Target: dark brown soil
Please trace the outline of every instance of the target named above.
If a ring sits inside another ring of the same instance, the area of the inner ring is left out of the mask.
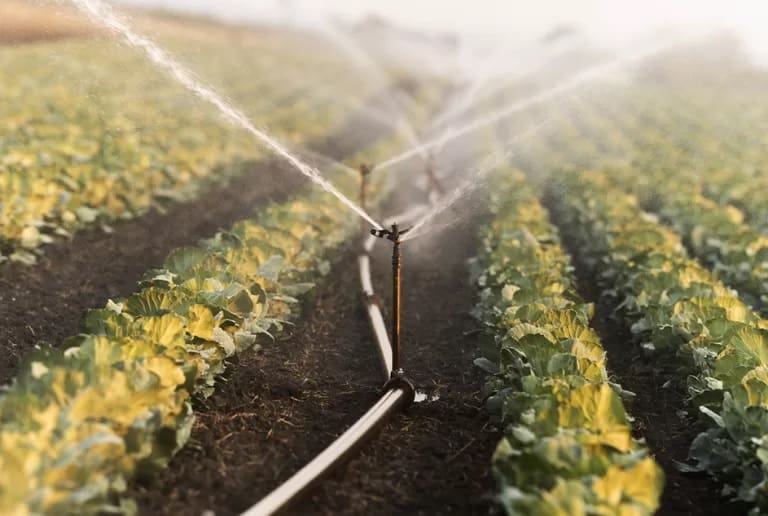
[[[483,382],[483,374],[472,366],[472,359],[477,356],[478,343],[473,332],[478,323],[467,314],[476,301],[477,290],[468,281],[466,260],[477,252],[476,229],[470,223],[452,227],[450,235],[434,238],[427,237],[404,244],[403,295],[403,366],[416,385],[429,395],[439,396],[438,400],[412,405],[403,416],[392,421],[384,430],[338,478],[327,481],[309,503],[298,514],[357,514],[364,515],[421,514],[486,514],[490,511],[493,480],[490,474],[490,457],[499,438],[497,430],[490,426],[478,391]],[[387,246],[381,246],[373,266],[378,271],[388,271],[389,259]],[[379,276],[376,286],[379,293],[388,292],[389,282]],[[384,294],[385,307],[390,298]]]
[[[137,497],[141,514],[198,514],[211,509],[218,515],[238,514],[268,493],[310,460],[374,403],[382,384],[378,355],[361,304],[354,251],[343,255],[291,336],[256,353],[243,354],[226,375],[226,381],[210,399],[195,406],[198,419],[190,443],[155,480],[133,485],[130,495]],[[419,388],[440,399],[411,406],[405,415],[398,415],[362,453],[320,488],[295,514],[487,514],[490,504],[490,457],[498,438],[488,424],[478,392],[483,374],[473,370],[472,360],[476,355],[475,323],[468,315],[477,293],[467,280],[465,260],[475,251],[474,230],[468,225],[454,229],[451,240],[417,241],[407,246],[403,297],[404,365]],[[374,284],[386,307],[390,286],[388,245],[379,247],[373,264]],[[433,265],[435,255],[440,256],[439,269]]]
[[[215,186],[195,201],[168,206],[163,212],[154,210],[140,217],[114,224],[112,234],[96,229],[81,231],[71,240],[58,242],[46,247],[44,254],[35,265],[6,264],[0,268],[0,340],[3,352],[0,358],[0,385],[9,382],[15,374],[22,354],[40,342],[57,346],[63,339],[79,332],[86,309],[102,306],[109,298],[128,295],[135,291],[137,282],[146,270],[160,266],[170,250],[185,245],[192,245],[200,239],[212,236],[218,230],[228,228],[235,222],[253,215],[255,209],[268,203],[285,199],[305,183],[303,176],[282,162],[272,160],[245,165],[242,174],[223,185]],[[316,152],[340,159],[362,148],[389,130],[361,115],[353,117],[335,133],[309,146]]]
[[[595,314],[591,324],[598,333],[607,352],[609,372],[616,382],[637,395],[628,405],[629,412],[634,417],[633,432],[636,438],[644,438],[655,458],[666,474],[666,485],[658,515],[665,516],[699,515],[706,516],[746,514],[747,510],[743,506],[728,502],[719,495],[723,486],[705,474],[682,473],[676,463],[686,463],[688,456],[688,449],[693,440],[704,428],[693,407],[686,400],[685,374],[681,369],[682,364],[673,357],[646,356],[634,340],[627,323],[621,321],[616,311],[617,303],[612,299],[602,295],[600,287],[595,280],[595,271],[590,271],[578,251],[578,247],[568,233],[570,222],[562,217],[549,199],[548,204],[555,223],[559,226],[563,241],[573,260],[578,289],[584,299],[595,303]]]
[[[16,0],[3,0],[0,4],[0,45],[53,40],[91,35],[97,32],[96,28],[73,9],[59,5],[55,6]]]

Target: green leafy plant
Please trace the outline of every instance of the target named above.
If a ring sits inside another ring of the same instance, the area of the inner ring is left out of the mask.
[[[632,331],[647,349],[666,350],[676,353],[690,370],[689,389],[691,400],[712,423],[712,428],[698,437],[691,445],[691,456],[697,469],[706,470],[726,482],[726,493],[752,503],[759,510],[765,510],[768,500],[764,493],[767,469],[762,445],[768,408],[764,392],[767,378],[765,374],[768,357],[768,322],[755,313],[707,270],[688,257],[677,235],[640,209],[637,199],[617,188],[606,174],[590,172],[567,174],[563,178],[565,188],[553,188],[564,215],[574,222],[574,233],[585,256],[591,256],[605,286],[614,289],[619,298],[622,311],[633,324]]]
[[[311,289],[315,280],[327,272],[331,252],[360,229],[357,219],[341,215],[345,208],[333,197],[313,189],[289,202],[270,206],[254,219],[242,221],[197,246],[178,249],[170,254],[161,269],[147,272],[136,294],[108,302],[106,307],[88,312],[85,333],[69,338],[60,349],[39,350],[26,356],[19,375],[0,398],[0,514],[89,514],[131,511],[130,501],[118,499],[130,477],[162,467],[188,439],[193,418],[190,398],[209,395],[232,354],[259,346],[283,330],[286,323],[296,317],[298,299]],[[356,158],[370,160],[403,144],[393,136]],[[373,203],[379,201],[390,189],[386,174],[377,174],[371,190]],[[357,176],[343,172],[334,177],[335,184],[348,193],[357,191]]]
[[[572,283],[568,258],[559,243],[556,230],[548,223],[546,210],[535,200],[535,192],[520,173],[499,172],[491,207],[493,218],[483,234],[483,254],[475,264],[482,296],[476,312],[489,336],[477,365],[490,373],[485,389],[489,408],[505,433],[492,459],[499,486],[498,501],[509,514],[595,515],[600,514],[651,514],[658,508],[664,475],[643,444],[632,438],[629,418],[622,403],[620,387],[609,382],[605,366],[605,353],[599,339],[589,325],[593,307],[580,299]]]

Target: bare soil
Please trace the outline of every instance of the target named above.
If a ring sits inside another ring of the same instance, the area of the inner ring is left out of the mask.
[[[10,0],[1,0],[0,5],[0,45],[4,44],[23,43],[45,40],[52,40],[78,36],[90,35],[98,31],[95,27],[72,9],[61,6],[35,4],[30,1]]]
[[[468,313],[476,302],[477,290],[468,280],[466,260],[477,253],[476,224],[468,222],[452,228],[450,234],[409,242],[404,245],[403,294],[403,366],[415,384],[429,396],[438,396],[437,400],[412,405],[403,416],[392,421],[371,445],[336,478],[325,482],[319,491],[298,514],[432,515],[437,514],[489,514],[494,483],[490,471],[490,459],[499,437],[498,431],[490,425],[479,392],[485,375],[473,367],[472,361],[478,354],[477,323]],[[387,246],[381,246],[373,266],[379,273],[376,284],[378,293],[389,293],[387,277],[389,258]],[[383,295],[384,307],[389,307],[389,295]]]

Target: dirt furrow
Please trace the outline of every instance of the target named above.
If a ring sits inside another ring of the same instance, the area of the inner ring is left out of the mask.
[[[418,388],[435,400],[412,405],[402,416],[395,418],[373,442],[335,478],[325,482],[319,492],[297,514],[349,514],[372,515],[411,514],[488,514],[493,483],[490,473],[490,458],[498,439],[498,433],[490,426],[479,392],[484,375],[471,364],[477,353],[477,322],[468,315],[476,300],[476,289],[468,280],[466,260],[477,252],[476,224],[466,223],[451,228],[450,233],[408,242],[404,245],[403,294],[403,366]],[[380,246],[374,259],[375,285],[387,308],[389,301],[389,246]]]

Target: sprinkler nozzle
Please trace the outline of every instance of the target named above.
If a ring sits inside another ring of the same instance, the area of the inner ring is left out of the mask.
[[[358,166],[358,170],[361,176],[365,177],[370,175],[372,171],[373,168],[374,167],[365,163],[360,163]]]
[[[400,230],[397,223],[391,225],[391,229],[382,228],[380,229],[376,229],[374,228],[370,230],[370,234],[378,238],[385,238],[393,242],[400,243],[400,236],[401,236],[408,232],[411,228]]]

